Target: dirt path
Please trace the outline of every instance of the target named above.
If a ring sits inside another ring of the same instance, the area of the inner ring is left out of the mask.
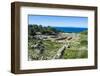
[[[64,52],[64,50],[68,48],[68,44],[64,44],[57,52],[56,55],[51,59],[57,59],[61,58]]]

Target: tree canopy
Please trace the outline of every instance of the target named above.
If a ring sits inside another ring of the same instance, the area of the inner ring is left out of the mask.
[[[33,36],[36,35],[37,32],[40,32],[41,34],[45,34],[49,35],[58,33],[59,31],[54,28],[50,26],[45,27],[47,26],[45,26],[34,24],[30,25],[28,25],[28,34]]]

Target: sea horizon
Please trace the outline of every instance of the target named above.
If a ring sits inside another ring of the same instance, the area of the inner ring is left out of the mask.
[[[87,28],[83,28],[85,27],[81,28],[83,27],[52,27],[59,31],[66,32],[64,33],[71,32],[75,32],[76,33],[81,32],[89,29]]]

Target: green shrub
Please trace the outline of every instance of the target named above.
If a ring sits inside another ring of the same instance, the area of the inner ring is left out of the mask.
[[[65,51],[64,55],[64,59],[74,59],[78,57],[77,54],[78,56],[78,50],[75,50],[69,49]]]

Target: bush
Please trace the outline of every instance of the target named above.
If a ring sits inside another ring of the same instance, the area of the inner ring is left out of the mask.
[[[81,40],[80,43],[80,44],[85,46],[86,45],[89,43],[85,40]]]
[[[64,59],[74,59],[78,57],[78,50],[73,50],[69,49],[65,51],[64,55]]]
[[[87,58],[88,56],[88,54],[87,50],[82,50],[74,49],[76,50],[73,49],[69,49],[65,51],[64,55],[64,59],[70,59],[83,58]]]

